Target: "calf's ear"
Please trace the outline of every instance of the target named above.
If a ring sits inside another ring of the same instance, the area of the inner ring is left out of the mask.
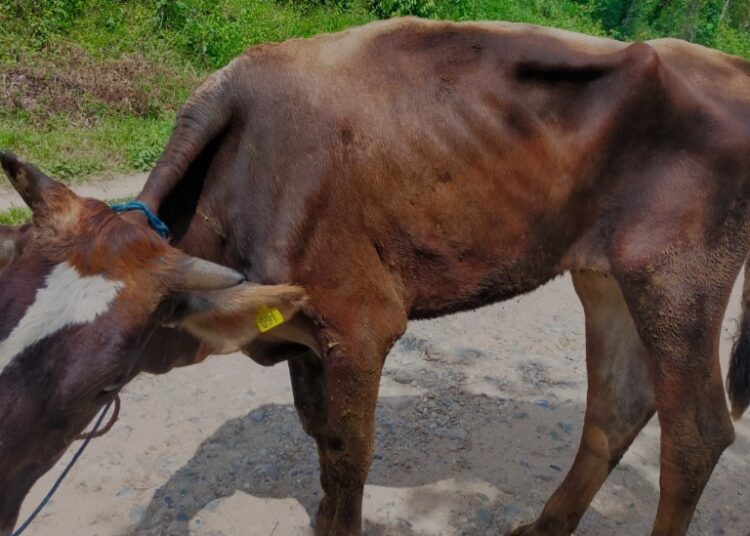
[[[0,164],[11,183],[18,193],[20,194],[24,201],[35,213],[40,210],[44,210],[45,204],[44,195],[45,191],[62,187],[32,165],[25,162],[20,159],[14,154],[8,151],[0,151]]]
[[[304,304],[306,299],[304,290],[300,287],[289,285],[257,285],[243,283],[228,288],[217,290],[191,292],[182,295],[183,309],[176,324],[209,344],[213,353],[227,353],[236,351],[264,332],[269,331],[281,324],[292,319]]]

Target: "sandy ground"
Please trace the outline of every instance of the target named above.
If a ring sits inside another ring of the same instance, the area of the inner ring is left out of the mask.
[[[534,518],[572,463],[581,429],[586,391],[583,314],[568,277],[563,277],[527,296],[487,308],[427,322],[414,322],[387,359],[377,418],[377,446],[365,498],[365,533],[369,535],[495,535]],[[141,376],[124,389],[122,418],[107,436],[93,442],[56,497],[26,535],[134,536],[138,535],[211,536],[230,535],[263,536],[310,535],[310,518],[320,497],[316,452],[312,440],[303,433],[294,410],[286,365],[264,369],[241,355],[213,358],[204,363],[163,376]],[[599,493],[576,533],[583,535],[647,535],[658,503],[658,423],[651,421]],[[725,452],[702,498],[690,535],[750,535],[750,416],[737,423],[737,441]],[[105,198],[134,194],[144,179],[139,175],[124,186],[76,188],[78,192]],[[22,519],[40,499],[73,453],[69,451],[57,466],[36,485],[23,507]],[[722,357],[725,366],[739,308],[736,288],[724,325]]]
[[[123,198],[138,193],[145,182],[147,177],[147,173],[139,173],[135,174],[122,176],[101,180],[95,180],[93,179],[89,182],[72,186],[73,190],[79,195],[87,197],[93,197],[105,200],[110,200]],[[19,196],[12,188],[4,177],[0,181],[0,210],[4,210],[14,206],[23,206],[23,202]]]
[[[572,462],[581,428],[585,397],[583,313],[566,276],[525,297],[469,313],[413,324],[387,360],[379,407],[376,454],[366,490],[365,511],[366,535],[494,535],[535,516]],[[314,443],[302,431],[293,408],[286,366],[264,369],[242,356],[226,356],[159,377],[140,376],[124,390],[122,418],[109,435],[94,442],[57,497],[29,532],[28,536],[67,535],[126,536],[137,535],[266,536],[309,535],[310,516],[320,496]],[[658,425],[653,421],[641,434],[599,494],[576,532],[582,535],[647,535],[658,499]],[[703,496],[690,535],[750,535],[750,418],[737,423],[737,441],[725,452]],[[725,323],[722,353],[725,363],[739,303],[736,291]],[[39,499],[70,454],[35,487],[24,507],[24,516]]]

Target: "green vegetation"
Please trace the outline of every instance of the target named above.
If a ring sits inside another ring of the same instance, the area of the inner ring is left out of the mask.
[[[18,225],[30,221],[31,217],[31,213],[29,209],[25,207],[18,207],[14,206],[9,209],[0,212],[0,225]]]
[[[252,44],[335,31],[379,18],[411,14],[425,17],[457,20],[492,19],[527,22],[629,40],[641,40],[664,36],[680,37],[750,58],[750,2],[743,0],[140,0],[4,0],[0,5],[0,127],[0,147],[14,150],[57,178],[69,180],[151,168],[167,138],[177,109],[204,76],[222,65]]]
[[[9,148],[33,163],[55,178],[72,181],[91,175],[106,176],[113,173],[148,170],[157,159],[171,130],[172,122],[172,112],[166,112],[160,116],[151,118],[126,115],[104,114],[92,126],[83,126],[72,120],[68,114],[51,114],[42,125],[19,113],[0,116],[0,147]]]

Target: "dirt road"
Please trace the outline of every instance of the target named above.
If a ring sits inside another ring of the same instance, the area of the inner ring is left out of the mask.
[[[111,200],[124,198],[138,193],[145,182],[147,177],[147,173],[135,173],[137,174],[126,175],[100,180],[91,179],[90,181],[83,184],[77,184],[72,187],[78,195],[89,197],[93,197],[104,200]],[[13,206],[24,206],[20,196],[12,189],[7,181],[4,178],[0,180],[0,210],[5,210]]]
[[[494,535],[535,516],[572,462],[581,428],[585,397],[583,313],[566,276],[523,298],[477,311],[413,325],[388,358],[380,396],[376,453],[365,498],[366,535]],[[141,376],[124,390],[122,417],[111,433],[93,444],[56,498],[27,535],[133,536],[137,535],[266,536],[309,535],[310,517],[320,496],[314,442],[303,433],[294,413],[286,366],[264,369],[241,356],[228,356],[160,377]],[[620,463],[582,521],[577,535],[647,535],[657,503],[659,425],[652,421]],[[750,416],[737,424],[737,441],[723,456],[703,496],[690,534],[746,536],[750,530]],[[739,304],[736,291],[725,323],[722,353],[725,364]],[[24,506],[24,516],[39,499],[70,454],[36,487]]]

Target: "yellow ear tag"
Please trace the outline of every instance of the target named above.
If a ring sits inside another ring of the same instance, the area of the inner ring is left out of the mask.
[[[261,307],[256,316],[256,325],[262,334],[283,323],[284,319],[279,309],[274,307],[273,308]]]

